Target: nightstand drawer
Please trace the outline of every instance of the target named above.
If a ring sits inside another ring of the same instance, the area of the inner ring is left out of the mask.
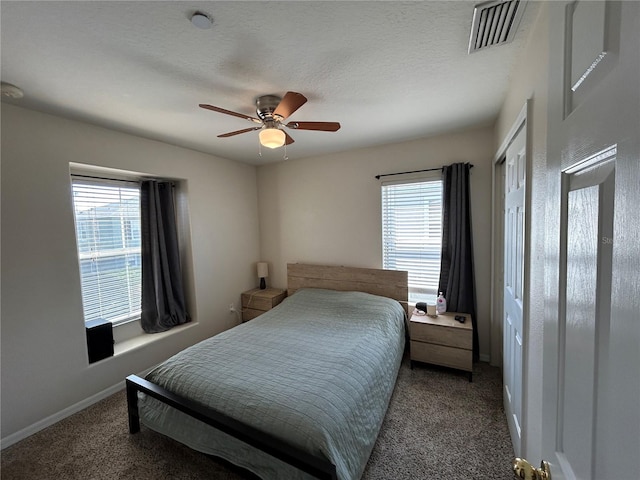
[[[241,295],[242,313],[242,322],[247,321],[255,318],[276,306],[283,301],[287,294],[286,290],[273,288],[268,288],[266,289],[255,289],[244,292]]]
[[[445,366],[472,372],[472,351],[464,349],[449,347],[435,344],[412,341],[410,343],[410,352],[411,360]]]
[[[266,289],[264,290],[256,289],[244,293],[241,295],[242,305],[243,309],[248,308],[265,311],[269,310],[279,304],[286,296],[286,291],[278,289]]]
[[[472,330],[455,328],[445,325],[437,325],[424,323],[410,322],[410,336],[412,340],[459,348],[468,349],[472,349]]]
[[[255,318],[264,313],[265,313],[265,311],[248,308],[244,308],[242,312],[242,320],[245,321],[251,320]]]

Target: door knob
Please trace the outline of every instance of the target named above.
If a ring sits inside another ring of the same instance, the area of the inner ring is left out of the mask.
[[[513,470],[517,478],[524,480],[551,480],[550,466],[548,462],[543,460],[540,468],[533,467],[527,460],[520,458],[516,458],[513,463]]]

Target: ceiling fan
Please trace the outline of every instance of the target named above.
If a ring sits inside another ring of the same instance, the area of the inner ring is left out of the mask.
[[[235,112],[207,104],[198,104],[202,108],[248,120],[260,125],[218,135],[219,139],[253,131],[260,130],[259,137],[261,145],[270,148],[278,148],[295,142],[281,127],[286,127],[290,129],[327,131],[334,132],[340,129],[340,122],[295,122],[283,123],[286,119],[307,102],[306,97],[299,93],[289,91],[282,97],[275,95],[266,95],[256,98],[256,111],[258,118]]]

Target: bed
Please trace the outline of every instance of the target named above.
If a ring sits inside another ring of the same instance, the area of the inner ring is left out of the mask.
[[[288,297],[281,304],[257,318],[187,348],[153,369],[144,379],[133,375],[126,378],[130,433],[139,431],[140,423],[202,452],[223,458],[266,479],[295,479],[322,478],[352,480],[360,478],[375,442],[391,396],[404,350],[407,300],[407,273],[372,269],[288,264]]]

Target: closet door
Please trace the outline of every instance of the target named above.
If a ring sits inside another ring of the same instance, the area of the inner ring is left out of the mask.
[[[523,393],[523,292],[524,272],[525,206],[526,137],[526,130],[523,124],[507,149],[505,163],[504,208],[505,212],[504,225],[505,232],[504,243],[504,255],[503,334],[503,392],[505,412],[515,454],[519,456],[521,452]]]

